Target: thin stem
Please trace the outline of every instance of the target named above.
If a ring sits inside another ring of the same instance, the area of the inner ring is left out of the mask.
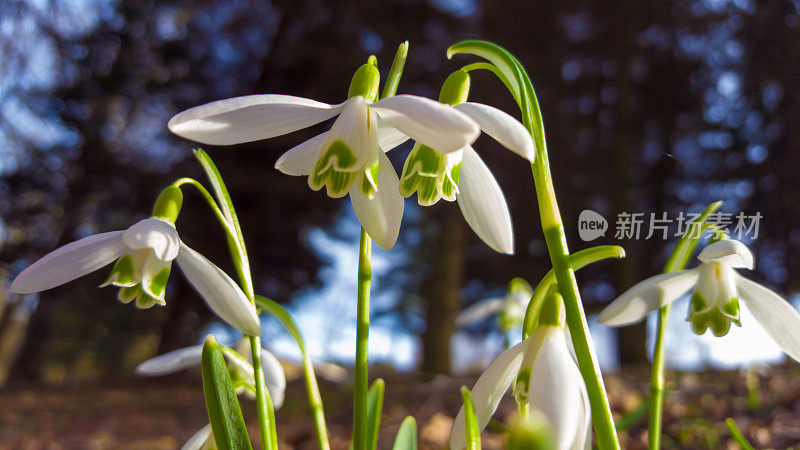
[[[265,382],[261,357],[261,350],[260,337],[256,336],[249,336],[254,373],[254,377],[256,389],[256,397],[262,446],[262,448],[267,449],[278,450],[277,434],[274,411],[270,394],[266,387]]]
[[[370,311],[371,257],[371,239],[362,227],[361,231],[358,270],[358,296],[356,342],[355,380],[354,385],[354,412],[352,441],[354,450],[366,450],[367,438],[368,373],[368,342]]]
[[[217,217],[226,233],[226,238],[236,267],[239,280],[249,300],[255,305],[255,297],[249,264],[241,232],[236,228],[232,228],[230,223],[221,211],[218,204],[201,183],[191,178],[181,178],[172,184],[178,187],[188,184],[196,188],[208,203],[212,211]],[[265,382],[263,368],[261,360],[261,345],[259,336],[248,336],[251,346],[251,354],[253,365],[257,407],[262,449],[278,450],[277,435],[273,405]]]
[[[540,217],[546,242],[558,285],[564,301],[567,322],[581,373],[585,382],[592,409],[592,421],[600,450],[620,448],[602,376],[589,332],[574,272],[570,264],[566,236],[555,194],[548,158],[541,111],[531,81],[519,62],[514,58],[516,65],[521,76],[524,88],[522,111],[524,123],[532,135],[537,152],[536,159],[531,165],[540,212]]]
[[[316,431],[318,448],[321,450],[328,450],[330,447],[328,440],[327,428],[324,413],[322,400],[313,367],[310,357],[305,356],[303,363],[304,380],[309,404]]]
[[[653,361],[650,380],[650,398],[648,404],[649,411],[648,426],[648,450],[656,450],[660,448],[662,425],[662,415],[664,399],[665,383],[664,373],[665,369],[665,339],[671,304],[668,303],[660,308],[658,314]],[[722,202],[716,202],[709,205],[695,220],[699,229],[695,234],[687,230],[676,244],[667,261],[663,273],[670,273],[684,269],[700,237],[706,229],[714,225],[705,223],[708,217],[722,206]]]

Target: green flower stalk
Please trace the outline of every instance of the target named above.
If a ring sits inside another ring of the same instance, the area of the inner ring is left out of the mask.
[[[529,77],[515,57],[500,47],[484,41],[464,41],[448,48],[448,57],[461,53],[473,54],[486,59],[496,68],[493,73],[503,75],[499,78],[508,88],[520,107],[523,123],[533,139],[536,157],[532,164],[532,169],[543,231],[559,290],[563,298],[566,318],[578,362],[578,366],[585,382],[592,409],[592,420],[600,449],[619,448],[618,441],[607,397],[585,317],[573,269],[570,265],[570,255],[550,173],[542,115]],[[472,66],[479,69],[484,66]]]

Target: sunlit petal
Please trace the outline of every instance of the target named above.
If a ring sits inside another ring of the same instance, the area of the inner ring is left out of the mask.
[[[280,362],[272,353],[265,349],[262,349],[261,356],[265,382],[269,391],[273,405],[276,410],[282,406],[284,400],[286,385],[286,379],[284,370]]]
[[[496,108],[483,104],[467,102],[453,106],[477,122],[481,130],[492,137],[508,149],[515,153],[532,162],[535,158],[535,150],[533,141],[529,132],[520,122],[510,115]]]
[[[501,311],[504,308],[505,298],[490,298],[474,304],[460,312],[455,319],[455,325],[458,327],[462,327],[466,325],[488,317]]]
[[[585,433],[585,429],[581,428],[585,423],[582,416],[583,402],[580,386],[583,382],[579,371],[568,350],[563,331],[560,327],[546,326],[541,336],[541,346],[533,362],[529,387],[528,398],[532,406],[543,413],[550,423],[558,448],[563,450],[570,449],[576,440],[576,435]]]
[[[404,208],[404,200],[399,191],[399,180],[390,160],[383,152],[379,152],[378,188],[372,199],[366,197],[359,186],[359,180],[350,188],[350,197],[356,216],[361,224],[370,236],[377,244],[386,249],[392,248],[397,241]]]
[[[153,218],[149,218],[140,221],[127,229],[123,235],[123,240],[129,248],[139,250],[139,249],[148,248],[152,249],[157,257],[165,261],[171,261],[176,257],[180,248],[180,241],[174,225],[164,220]]]
[[[61,285],[106,266],[124,254],[128,250],[122,239],[123,231],[115,231],[90,236],[64,246],[48,254],[20,273],[12,283],[10,289],[12,293],[24,294],[42,291]]]
[[[148,376],[157,376],[169,374],[195,366],[199,366],[201,362],[202,345],[196,345],[175,350],[155,357],[140,364],[136,369],[137,374]]]
[[[371,109],[375,110],[382,119],[406,135],[420,143],[444,153],[455,151],[473,142],[477,137],[480,131],[476,123],[464,114],[446,105],[421,97],[409,95],[397,95],[379,101],[371,105]]]
[[[734,268],[746,268],[752,270],[754,266],[754,258],[751,251],[745,245],[738,241],[730,239],[725,239],[706,246],[698,256],[699,260],[705,263],[714,262],[722,263]]]
[[[303,175],[310,175],[322,149],[323,144],[328,135],[327,131],[294,147],[283,154],[276,162],[275,168],[285,174],[298,176]]]
[[[503,396],[516,377],[520,369],[524,354],[531,340],[525,340],[500,354],[484,373],[480,376],[470,392],[472,397],[479,429],[484,429],[498,406]],[[449,441],[451,450],[460,450],[464,448],[466,443],[465,433],[464,410],[462,406],[453,424]]]
[[[164,298],[166,289],[166,285],[169,277],[172,261],[164,261],[156,257],[153,252],[147,252],[147,256],[143,264],[141,279],[141,287],[144,292],[156,299],[159,304],[165,304]]]
[[[800,363],[800,315],[794,307],[776,293],[766,287],[737,274],[736,285],[740,299],[767,333],[787,355]]]
[[[260,140],[282,135],[311,126],[335,116],[341,111],[343,104],[331,105],[304,98],[284,95],[270,95],[253,95],[220,100],[186,110],[173,117],[168,124],[170,131],[182,137],[202,143],[216,145],[230,145]]]
[[[610,326],[621,326],[636,322],[645,317],[647,313],[675,300],[688,291],[697,282],[699,270],[695,269],[657,275],[647,279],[633,286],[610,304],[601,312],[598,319],[600,323]]]
[[[199,253],[181,243],[181,248],[176,261],[189,282],[198,292],[208,305],[219,317],[245,334],[259,336],[261,331],[259,318],[254,307],[236,283],[224,272]]]
[[[180,450],[203,450],[207,448],[213,448],[217,447],[213,443],[214,439],[212,433],[211,425],[209,423],[192,436],[184,445]]]
[[[396,147],[409,140],[409,137],[379,118],[378,121],[377,137],[379,145],[384,152],[391,150]]]
[[[476,234],[488,245],[496,251],[507,254],[512,254],[514,250],[513,230],[509,210],[504,196],[497,182],[489,169],[472,148],[468,145],[464,150],[458,187],[459,191],[456,197],[464,218]]]

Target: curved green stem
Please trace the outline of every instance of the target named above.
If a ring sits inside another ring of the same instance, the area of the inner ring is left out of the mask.
[[[191,178],[182,178],[172,184],[179,187],[187,183],[197,189],[207,202],[224,229],[239,280],[248,299],[255,305],[255,297],[249,264],[242,235],[234,215],[232,204],[228,201],[226,208],[230,217],[226,215],[215,200],[202,184]],[[250,341],[256,392],[256,400],[262,449],[278,450],[277,435],[273,405],[265,382],[261,354],[260,336],[248,336]],[[203,153],[213,168],[213,173],[203,164],[212,183],[216,183],[217,191],[227,192],[216,168],[207,156]],[[211,175],[216,175],[216,179]]]
[[[664,374],[665,348],[664,344],[669,314],[672,306],[668,303],[660,308],[658,314],[653,361],[650,380],[650,399],[648,403],[649,410],[648,427],[648,450],[656,450],[660,448],[662,424],[662,414],[664,398]],[[670,273],[684,269],[692,254],[702,233],[710,225],[705,223],[709,216],[720,208],[723,202],[719,201],[709,205],[694,221],[702,228],[696,233],[685,232],[676,244],[667,261],[663,273]]]
[[[502,47],[483,41],[464,41],[450,47],[447,52],[449,57],[456,53],[470,53],[488,59],[502,72],[506,74],[511,86],[510,91],[518,101],[524,124],[532,136],[536,150],[536,158],[531,165],[544,236],[559,288],[563,298],[567,320],[580,371],[584,379],[591,404],[593,424],[600,449],[619,449],[619,444],[600,369],[590,336],[573,269],[570,265],[566,237],[557,202],[550,170],[541,111],[529,77],[517,59]]]
[[[538,312],[551,286],[556,284],[555,270],[551,269],[541,280],[534,290],[527,308],[523,324],[523,340],[527,338],[535,329]],[[602,246],[597,246],[579,251],[569,256],[569,263],[573,270],[576,271],[592,263],[602,260],[612,258],[621,258],[625,257],[625,251],[621,246],[607,245]]]
[[[371,256],[371,239],[362,227],[361,231],[358,270],[358,296],[356,342],[355,378],[354,385],[354,412],[352,441],[354,450],[366,450],[367,440],[368,372],[368,343],[370,312]]]

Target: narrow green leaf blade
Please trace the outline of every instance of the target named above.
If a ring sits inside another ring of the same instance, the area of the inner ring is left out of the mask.
[[[754,450],[754,448],[747,440],[740,430],[735,422],[731,417],[726,420],[726,425],[733,440],[737,442],[741,446],[743,450]]]
[[[536,326],[538,321],[538,313],[545,298],[550,289],[556,282],[555,272],[552,268],[542,279],[534,290],[532,297],[527,307],[525,317],[523,323],[523,339],[528,337],[532,333]],[[569,262],[572,269],[576,271],[592,263],[611,258],[615,258],[620,259],[625,257],[625,251],[623,247],[612,245],[602,245],[593,247],[576,252],[569,256]]]
[[[481,444],[480,431],[474,409],[472,398],[469,389],[465,386],[461,386],[461,392],[465,415],[466,450],[481,450]]]
[[[683,269],[688,262],[703,232],[691,232],[688,228],[676,244],[665,266],[664,273],[676,272]],[[709,216],[715,212],[723,205],[723,201],[717,201],[707,206],[704,210],[693,222],[702,230]]]
[[[367,403],[367,449],[376,450],[382,411],[383,401],[385,386],[384,380],[379,378],[374,381],[368,392]]]
[[[217,445],[220,450],[229,450],[252,449],[252,447],[236,394],[220,347],[213,335],[209,335],[204,342],[202,353],[202,373],[203,389],[212,430]]]
[[[393,445],[392,450],[417,450],[418,446],[417,433],[417,423],[413,416],[407,416],[402,422]]]

